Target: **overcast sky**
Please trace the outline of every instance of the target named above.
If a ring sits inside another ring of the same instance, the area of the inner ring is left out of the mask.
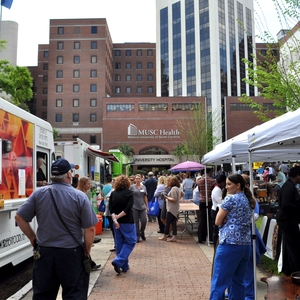
[[[155,9],[155,0],[53,0],[49,1],[43,0],[14,0],[10,10],[2,6],[2,20],[10,20],[19,23],[18,55],[17,62],[19,66],[37,66],[37,58],[38,44],[49,44],[49,19],[56,19],[81,18],[106,18],[108,23],[111,36],[114,43],[135,42],[156,42],[155,37],[156,16]],[[274,36],[281,28],[273,7],[272,0],[261,0],[261,6],[266,12],[266,23]],[[265,27],[265,21],[261,18]]]

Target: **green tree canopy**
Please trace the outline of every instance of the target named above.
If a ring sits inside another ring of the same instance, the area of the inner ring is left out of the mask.
[[[131,148],[129,144],[125,143],[121,145],[118,148],[122,153],[129,157],[132,157],[135,153],[134,154],[134,149],[132,147]]]
[[[33,94],[32,89],[33,81],[30,73],[27,67],[23,67],[15,66],[11,65],[8,60],[0,60],[0,91],[5,93],[11,97],[6,99],[18,106],[22,106],[23,109],[28,107],[24,104],[31,99]]]
[[[300,28],[300,9],[298,0],[272,0],[277,16],[279,22],[282,28],[285,29],[285,36],[279,40],[270,33],[262,24],[262,20],[256,20],[260,29],[258,38],[266,44],[268,49],[266,55],[262,56],[260,53],[253,55],[253,59],[243,59],[247,67],[248,77],[242,80],[250,85],[258,88],[259,95],[269,100],[273,100],[273,106],[272,110],[277,116],[282,114],[289,110],[297,110],[300,106],[300,36],[299,32]],[[253,98],[249,97],[244,94],[240,99],[242,102],[249,103],[252,108],[255,108],[255,113],[264,121],[268,120],[268,116],[270,109],[256,102]],[[256,0],[257,6],[260,7],[260,2]]]

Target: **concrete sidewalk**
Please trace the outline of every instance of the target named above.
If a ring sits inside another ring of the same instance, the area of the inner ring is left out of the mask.
[[[149,299],[158,300],[175,299],[209,299],[210,284],[213,253],[213,246],[209,246],[204,244],[197,244],[197,234],[195,229],[192,236],[186,231],[180,240],[180,233],[184,229],[184,225],[181,220],[178,223],[178,243],[163,242],[157,239],[162,235],[157,233],[158,227],[157,223],[148,223],[146,230],[146,241],[142,241],[137,244],[129,259],[130,269],[127,273],[116,274],[111,262],[116,254],[109,251],[113,246],[113,240],[111,232],[104,229],[101,238],[101,242],[94,245],[92,249],[92,257],[95,262],[102,265],[99,271],[92,272],[90,279],[89,300],[108,299],[116,300]],[[267,291],[267,287],[265,283],[260,282],[260,278],[267,275],[257,271],[257,299],[262,300]],[[24,291],[9,298],[10,300],[17,299],[32,299],[32,291]],[[30,283],[27,289],[32,287]],[[57,299],[61,299],[60,295]]]

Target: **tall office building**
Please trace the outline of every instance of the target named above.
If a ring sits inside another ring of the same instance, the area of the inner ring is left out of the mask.
[[[243,78],[247,77],[247,67],[243,61],[244,58],[251,58],[255,41],[254,26],[254,13],[253,0],[156,0],[157,20],[157,49],[156,53],[157,69],[157,97],[170,96],[205,96],[207,101],[207,112],[213,114],[215,121],[219,123],[215,128],[214,135],[220,139],[226,139],[225,128],[221,123],[224,118],[225,96],[239,96],[243,94],[253,96],[257,93],[254,88],[243,82]]]

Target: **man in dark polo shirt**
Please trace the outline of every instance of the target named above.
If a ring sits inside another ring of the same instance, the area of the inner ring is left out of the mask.
[[[90,253],[95,234],[95,225],[98,221],[87,196],[82,192],[74,188],[71,184],[72,177],[70,163],[66,160],[62,158],[53,163],[51,169],[51,178],[52,184],[35,190],[25,203],[19,208],[15,217],[16,221],[20,228],[29,239],[32,245],[39,253],[40,257],[37,256],[34,264],[33,275],[33,299],[38,300],[51,299],[55,299],[61,284],[62,290],[63,298],[68,299],[87,299],[88,288],[89,284],[89,273],[85,272],[83,261],[84,257]],[[52,189],[55,201],[62,218],[74,237],[73,238],[63,224],[58,215],[51,197],[50,189]],[[30,225],[31,220],[36,216],[38,225],[36,234]]]

